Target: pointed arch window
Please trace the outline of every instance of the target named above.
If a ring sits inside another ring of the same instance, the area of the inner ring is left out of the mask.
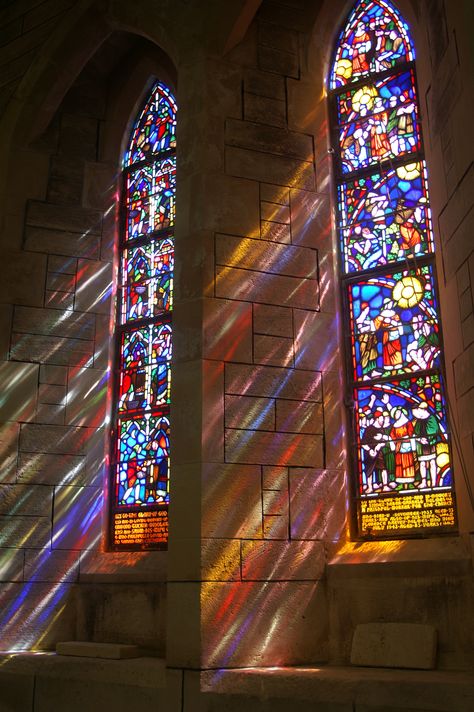
[[[176,102],[169,88],[156,81],[133,126],[123,161],[121,200],[121,227],[119,251],[119,281],[116,332],[116,384],[111,465],[111,547],[122,549],[165,548],[168,536],[170,405],[173,285],[176,151]]]
[[[394,6],[384,0],[360,0],[354,7],[339,38],[329,80],[335,163],[338,226],[348,377],[348,399],[351,404],[354,478],[358,537],[410,536],[452,530],[456,523],[443,369],[442,345],[427,175],[423,148],[412,39],[408,27]]]

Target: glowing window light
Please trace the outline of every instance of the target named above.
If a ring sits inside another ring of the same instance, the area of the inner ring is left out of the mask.
[[[347,351],[348,375],[354,445],[353,468],[356,476],[357,534],[363,537],[398,537],[453,530],[456,520],[448,426],[443,381],[443,364],[436,275],[426,166],[424,160],[415,73],[413,45],[408,27],[394,7],[385,0],[360,0],[354,7],[339,38],[329,79],[335,140],[338,222],[346,330],[350,335]]]
[[[171,375],[174,247],[173,232],[175,217],[176,138],[176,102],[168,87],[156,81],[135,121],[123,161],[123,217],[120,243],[117,324],[117,356],[113,447],[111,457],[111,548],[123,549],[166,548],[168,531],[170,422],[169,418]]]

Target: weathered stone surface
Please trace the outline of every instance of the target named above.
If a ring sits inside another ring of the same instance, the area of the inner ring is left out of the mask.
[[[13,314],[13,306],[9,304],[0,304],[0,360],[7,360],[9,354],[10,342],[11,326]]]
[[[284,467],[265,466],[263,469],[263,476],[262,481],[263,485],[263,489],[276,491],[287,490],[288,486],[288,468]]]
[[[325,470],[312,468],[289,468],[291,539],[310,539],[338,541],[344,529],[347,514],[346,507],[346,484],[343,470]],[[311,502],[310,508],[307,502]]]
[[[288,206],[284,206],[270,202],[261,201],[261,215],[262,219],[266,221],[270,221],[280,223],[290,224],[290,212]]]
[[[74,296],[73,292],[63,292],[46,290],[45,297],[44,306],[48,308],[63,310],[72,310],[74,306]]]
[[[298,55],[270,47],[264,46],[258,46],[258,60],[259,68],[266,71],[273,72],[287,76],[297,78],[299,77],[299,68]]]
[[[293,317],[291,309],[285,307],[273,306],[262,304],[253,304],[253,317],[254,333],[288,337],[293,337]]]
[[[17,458],[18,454],[18,446],[20,427],[19,423],[10,421],[5,423],[0,423],[0,457],[2,464],[0,471],[0,482],[14,482]]]
[[[247,69],[244,74],[244,88],[245,92],[254,94],[283,101],[285,100],[285,91],[284,78],[276,76],[275,74],[261,71],[256,69]]]
[[[39,366],[32,364],[17,363],[12,361],[0,362],[0,383],[3,384],[0,399],[0,422],[13,421],[24,422],[33,421],[35,412],[38,393],[38,384]]]
[[[0,550],[0,582],[20,581],[23,580],[24,555],[24,551]]]
[[[261,483],[261,471],[259,465],[228,464],[210,463],[204,466],[203,475],[205,486],[203,490],[202,508],[206,511],[206,515],[202,520],[202,536],[217,538],[262,538]]]
[[[79,259],[78,264],[75,301],[74,306],[76,311],[97,313],[109,315],[111,310],[112,274],[112,265],[108,262],[95,261]]]
[[[205,299],[203,303],[203,327],[204,331],[202,348],[203,358],[220,360],[250,362],[252,358],[252,306],[247,302],[240,302],[235,300],[215,299]]]
[[[465,260],[469,257],[472,251],[472,238],[474,222],[474,210],[472,207],[462,221],[452,236],[448,245],[446,245],[443,253],[444,259],[445,274],[447,279],[451,279]]]
[[[273,399],[239,396],[226,395],[225,400],[225,421],[226,427],[235,428],[242,428],[252,430],[274,430],[275,426],[275,409]]]
[[[68,369],[66,366],[46,365],[40,365],[40,383],[49,384],[66,385],[67,381],[68,373]]]
[[[260,95],[244,92],[244,120],[260,123],[271,126],[282,127],[286,127],[286,101],[268,97],[264,95]],[[270,180],[266,182],[271,182],[271,178]]]
[[[240,238],[229,235],[216,235],[216,260],[217,264],[269,273],[299,277],[307,279],[317,279],[317,251],[289,245],[285,246],[262,240],[254,240],[246,238]]]
[[[276,430],[283,432],[296,432],[314,434],[324,434],[323,408],[321,403],[309,403],[296,401],[282,400],[276,400]]]
[[[286,540],[289,536],[289,521],[288,514],[284,515],[263,515],[263,538],[266,540],[270,540],[274,539],[279,540]]]
[[[51,538],[51,525],[50,518],[44,517],[21,516],[9,515],[7,516],[0,516],[0,524],[2,535],[2,547],[9,548],[21,548],[42,549],[45,547],[49,547]]]
[[[40,384],[39,388],[38,397],[40,403],[47,404],[59,404],[63,405],[65,403],[66,393],[66,388],[64,385]]]
[[[115,643],[100,643],[81,641],[67,641],[57,643],[55,652],[59,655],[64,655],[86,657],[108,659],[120,659],[135,658],[140,656],[139,649],[137,645],[131,645]]]
[[[52,254],[48,256],[48,271],[54,273],[66,275],[75,275],[77,270],[77,260],[76,258]],[[73,281],[72,277],[70,281]]]
[[[40,306],[43,302],[46,262],[45,256],[25,251],[14,252],[5,250],[2,254],[2,260],[0,264],[0,301],[17,304],[32,306]]]
[[[47,198],[49,203],[76,205],[80,203],[82,192],[84,166],[82,160],[75,158],[70,158],[66,156],[57,155],[52,156]]]
[[[252,366],[233,364],[226,364],[225,371],[225,387],[226,393],[254,396],[273,397],[320,402],[322,397],[321,386],[321,375],[317,373],[265,366]]]
[[[340,359],[337,331],[336,315],[319,312],[300,310],[294,310],[295,350],[295,363],[298,368],[323,371],[334,370],[339,367]]]
[[[71,582],[77,580],[79,568],[79,557],[77,551],[52,551],[48,549],[47,550],[35,551],[25,550],[25,556],[24,581],[47,582]]]
[[[319,298],[319,288],[318,283],[315,279],[311,279],[273,274],[267,274],[253,270],[236,268],[224,266],[218,266],[216,270],[216,296],[230,299],[278,305],[306,309],[317,309]]]
[[[21,427],[20,446],[21,452],[34,452],[52,454],[71,454],[78,455],[84,452],[89,434],[89,429],[87,428],[68,426],[51,426],[36,424],[26,424]]]
[[[334,249],[333,242],[330,197],[326,194],[317,193],[294,189],[290,189],[290,200],[293,243],[319,249],[319,250],[329,252]]]
[[[12,514],[19,515],[42,516],[46,517],[51,515],[52,497],[53,492],[51,487],[20,484],[0,484],[0,515]]]
[[[472,206],[472,197],[474,193],[474,166],[471,165],[470,169],[463,177],[449,201],[439,215],[439,223],[441,236],[444,243],[448,243],[450,239]]]
[[[294,360],[293,339],[283,337],[267,335],[255,334],[254,339],[254,363],[277,366],[290,367],[294,366]]]
[[[437,642],[437,636],[436,629],[430,625],[407,623],[366,623],[357,625],[354,634],[351,652],[351,664],[365,666],[423,669],[433,669],[435,665]]]
[[[203,581],[218,581],[241,580],[241,565],[240,540],[218,539],[203,539],[201,546],[201,577]]]
[[[39,403],[37,409],[35,419],[36,423],[56,425],[64,425],[65,421],[65,406],[56,404],[51,404]]]
[[[323,438],[319,435],[291,434],[273,433],[241,430],[226,430],[225,437],[226,462],[255,463],[273,465],[286,465],[306,467],[310,466],[323,467]]]
[[[26,218],[26,224],[42,228],[58,230],[91,235],[100,235],[102,227],[102,212],[100,211],[74,206],[55,205],[36,201],[29,201]]]
[[[66,408],[66,423],[72,425],[79,425],[97,428],[104,424],[108,382],[106,373],[101,369],[88,368],[82,369],[69,369]]]
[[[16,307],[15,310],[13,324],[13,330],[16,332],[49,336],[55,336],[85,340],[89,340],[93,339],[95,331],[95,319],[93,314],[89,314],[65,312],[59,316],[57,310],[25,307]]]
[[[20,361],[30,361],[50,364],[78,366],[91,365],[93,358],[93,351],[94,345],[92,341],[86,341],[80,338],[67,338],[21,333],[12,333],[11,357]]]
[[[290,201],[290,192],[289,188],[265,183],[260,184],[260,195],[261,201],[267,201],[271,203],[276,203],[282,205],[289,205]]]
[[[324,545],[320,542],[284,542],[268,541],[254,542],[244,541],[242,545],[242,579],[247,581],[308,580],[318,580],[323,577],[325,562]]]
[[[65,273],[59,273],[48,271],[46,282],[46,286],[47,290],[52,291],[69,292],[73,292],[75,287],[75,279],[72,275]]]
[[[103,492],[101,487],[80,487],[65,485],[55,487],[53,518],[52,549],[85,549],[97,546],[101,533],[101,521],[103,502]],[[81,522],[80,528],[71,527],[71,521]]]
[[[454,361],[454,370],[456,386],[456,391],[459,396],[465,393],[474,386],[474,344],[472,344]]]
[[[95,118],[65,113],[62,116],[59,146],[59,152],[71,156],[76,156],[88,160],[96,160],[97,146],[98,122]]]
[[[261,223],[261,236],[263,239],[286,244],[291,243],[291,229],[289,224],[285,224],[262,220]]]
[[[311,136],[276,127],[248,121],[241,121],[229,118],[226,122],[225,140],[227,145],[234,146],[301,159],[307,161],[313,159],[313,144]]]
[[[74,257],[86,257],[90,259],[96,259],[99,255],[99,236],[87,233],[80,234],[65,230],[46,229],[42,227],[27,226],[25,229],[25,248],[33,252],[50,253]]]
[[[286,486],[279,490],[264,490],[262,494],[262,511],[265,516],[284,516],[287,520],[288,516],[289,501],[288,500],[288,487]],[[288,530],[287,530],[284,538],[287,539]],[[268,467],[264,469],[269,469]]]
[[[228,146],[225,151],[226,157],[226,172],[231,175],[266,182],[271,182],[281,185],[307,190],[315,190],[315,179],[314,164],[310,162],[246,149]]]

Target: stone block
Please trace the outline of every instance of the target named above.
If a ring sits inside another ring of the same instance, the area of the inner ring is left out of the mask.
[[[26,251],[16,252],[5,250],[2,255],[2,260],[0,268],[0,301],[10,303],[32,306],[41,306],[43,301],[46,266],[46,260],[45,256]]]
[[[276,430],[282,432],[292,432],[299,433],[320,434],[324,434],[324,426],[323,409],[321,403],[313,403],[285,400],[276,400]]]
[[[202,352],[205,359],[210,359],[249,363],[252,358],[252,308],[251,304],[234,300],[216,299],[205,299],[203,305],[203,327],[204,331]]]
[[[68,369],[66,366],[48,365],[40,365],[40,375],[39,379],[42,384],[62,385],[66,386],[68,375]]]
[[[474,386],[474,344],[472,344],[454,361],[454,370],[456,389],[457,396],[463,395]]]
[[[57,643],[56,648],[57,655],[75,656],[105,659],[127,659],[140,657],[139,647],[134,645],[115,643],[101,643],[82,641],[66,641]]]
[[[75,275],[77,270],[77,259],[72,257],[68,257],[60,255],[55,255],[53,254],[48,256],[48,271],[53,273],[65,275]],[[73,277],[70,277],[71,283],[75,281]]]
[[[261,238],[274,242],[278,242],[286,244],[291,243],[291,225],[262,220],[261,223]]]
[[[267,46],[282,50],[294,54],[298,54],[298,36],[296,32],[285,27],[280,27],[272,23],[263,22],[259,22],[258,29],[258,41],[260,45]]]
[[[227,173],[234,176],[266,182],[272,182],[276,184],[310,191],[315,189],[315,180],[314,163],[263,152],[228,146],[225,151],[226,169]]]
[[[99,237],[94,234],[86,232],[82,234],[66,230],[46,229],[42,227],[27,226],[25,229],[25,248],[30,251],[51,254],[62,255],[74,257],[83,257],[96,260],[99,255]]]
[[[38,395],[39,402],[43,404],[58,404],[62,405],[65,403],[66,393],[66,388],[64,385],[40,384]]]
[[[265,72],[255,69],[246,69],[244,73],[244,90],[245,92],[283,101],[285,100],[285,87],[284,78],[271,73]]]
[[[229,464],[209,463],[204,466],[203,475],[202,510],[206,512],[206,516],[202,520],[202,537],[235,539],[240,538],[262,538],[261,485],[261,471],[258,465]]]
[[[19,550],[17,551],[7,550],[0,550],[0,582],[23,581],[24,551]]]
[[[317,280],[275,274],[258,272],[253,270],[236,268],[225,266],[217,266],[216,271],[216,296],[224,298],[305,309],[317,309],[319,302],[319,285]]]
[[[173,394],[174,402],[188,403],[187,409],[175,410],[173,418],[172,457],[175,465],[199,462],[202,454],[201,411],[197,404],[201,404],[202,392],[202,365],[200,361],[182,363],[176,363],[173,372]],[[210,416],[211,412],[205,415]],[[216,413],[211,414],[217,417]]]
[[[13,306],[9,304],[0,304],[0,361],[7,360],[9,355],[10,341],[11,328],[13,312]]]
[[[35,712],[48,712],[52,709],[63,710],[70,712],[79,712],[86,709],[90,712],[102,712],[112,705],[114,712],[125,712],[132,707],[137,712],[144,712],[153,708],[157,698],[160,699],[162,690],[137,684],[122,684],[121,680],[106,681],[83,679],[75,679],[59,677],[38,676],[35,686]],[[137,680],[140,674],[136,672]]]
[[[458,186],[441,212],[439,216],[439,227],[443,243],[448,243],[450,239],[472,206],[472,197],[474,193],[474,168],[471,164],[470,168],[462,178]]]
[[[88,368],[69,369],[66,406],[66,423],[70,425],[87,426],[97,428],[104,424],[108,384],[108,376],[102,369]]]
[[[244,92],[244,97],[243,101],[244,107],[244,119],[248,121],[264,124],[269,126],[286,127],[286,101],[266,96]],[[265,182],[272,182],[270,180]]]
[[[265,366],[251,366],[232,364],[226,364],[225,371],[225,389],[228,394],[269,397],[287,398],[291,400],[302,400],[314,402],[322,402],[321,374],[303,371]]]
[[[64,231],[86,235],[100,235],[102,228],[102,212],[77,206],[55,205],[37,201],[29,201],[26,216],[26,225],[48,229]]]
[[[324,410],[326,467],[332,469],[344,469],[346,465],[345,418],[343,403],[343,399],[344,387],[342,381],[342,374],[340,370],[325,372],[323,376],[323,389],[324,397],[323,404]]]
[[[101,535],[101,523],[103,504],[103,492],[101,487],[82,487],[66,485],[55,486],[53,517],[52,549],[88,549],[98,545]]]
[[[193,668],[198,668],[201,663],[201,627],[200,623],[201,609],[200,599],[201,595],[201,584],[197,582],[168,582],[167,624],[167,649],[166,654],[168,666]]]
[[[71,292],[64,292],[52,291],[46,290],[45,295],[44,306],[48,308],[57,309],[64,311],[67,310],[72,310],[74,306],[74,294]]]
[[[39,367],[35,364],[17,363],[13,361],[0,362],[0,381],[3,385],[0,400],[0,422],[13,421],[24,422],[33,421],[35,412],[38,393],[38,383]]]
[[[98,122],[95,118],[76,115],[78,114],[62,114],[59,146],[59,152],[68,156],[73,156],[87,160],[95,160],[97,152]]]
[[[304,247],[295,247],[291,245],[280,245],[264,240],[257,240],[235,237],[231,235],[216,235],[216,260],[217,264],[264,272],[308,279],[317,279],[317,250],[310,250]]]
[[[0,698],[2,702],[2,706],[5,712],[28,712],[34,708],[35,674],[29,674],[9,672],[2,671],[0,678]]]
[[[467,348],[474,340],[474,314],[470,314],[466,319],[461,325],[463,344],[464,348]]]
[[[265,516],[284,516],[287,520],[288,516],[288,483],[286,483],[286,487],[284,487],[280,490],[264,490],[262,494],[262,511]]]
[[[232,119],[228,119],[226,123],[225,138],[226,145],[233,146],[300,159],[305,161],[313,160],[313,144],[311,136],[291,131],[287,129],[264,124]]]
[[[271,399],[229,395],[225,397],[225,421],[226,427],[233,428],[237,427],[252,430],[274,430],[275,424],[275,412],[274,401]]]
[[[258,65],[261,70],[278,73],[288,77],[299,78],[299,66],[298,55],[270,47],[260,45],[258,48]]]
[[[56,155],[51,157],[51,166],[48,187],[47,199],[49,203],[76,205],[81,202],[84,166],[82,160],[62,155]]]
[[[201,458],[206,462],[222,462],[224,458],[224,410],[223,363],[219,361],[206,360],[202,362],[202,375],[203,391],[201,405],[204,414],[202,432],[198,433],[198,437],[201,436]]]
[[[451,279],[465,260],[469,257],[472,251],[472,238],[474,219],[474,210],[472,207],[462,221],[452,236],[450,241],[445,247],[443,252],[445,275],[447,280]]]
[[[78,577],[79,567],[79,556],[77,551],[52,551],[48,548],[40,551],[35,551],[25,550],[25,557],[24,580],[28,581],[57,583],[58,582],[69,582],[76,581]]]
[[[56,425],[65,425],[65,406],[61,405],[40,403],[37,408],[35,419],[34,419],[36,423]]]
[[[313,466],[322,467],[324,463],[323,446],[323,437],[319,435],[293,434],[265,432],[251,431],[235,429],[225,431],[225,453],[227,462],[270,465],[285,465],[305,467]]]
[[[15,475],[18,452],[18,445],[20,429],[20,424],[15,422],[0,423],[0,459],[2,463],[0,470],[0,482],[4,483],[15,482]]]
[[[269,221],[279,223],[290,224],[290,212],[288,206],[276,204],[271,202],[261,201],[261,216],[264,221]]]
[[[51,534],[51,525],[50,518],[15,515],[8,515],[6,516],[0,515],[0,523],[2,534],[2,547],[7,548],[21,548],[42,549],[50,546]]]
[[[293,313],[291,309],[285,307],[273,306],[262,304],[253,304],[253,323],[254,333],[261,334],[285,337],[293,337]]]
[[[111,344],[110,316],[96,314],[96,330],[95,341],[93,345],[93,358],[88,365],[92,365],[96,368],[105,370],[108,366]]]
[[[202,551],[201,558],[201,576],[203,581],[218,581],[241,580],[241,560],[240,547],[241,545],[239,540],[219,539],[203,539],[201,547]]]
[[[243,582],[203,583],[201,592],[202,650],[202,667],[281,666],[301,665],[324,659],[327,653],[327,636],[325,620],[327,606],[322,585],[317,582]],[[239,630],[239,637],[230,633]],[[225,610],[225,615],[220,615],[221,610]],[[232,636],[232,646],[228,643]]]
[[[204,301],[200,296],[193,299],[177,299],[173,307],[173,358],[175,363],[182,362],[193,361],[200,358],[203,348],[203,321]],[[218,338],[218,335],[210,333],[210,338]],[[208,304],[208,312],[212,310]],[[221,329],[221,321],[218,328]],[[217,304],[220,300],[215,300]]]
[[[336,315],[306,310],[294,310],[295,356],[295,364],[298,368],[321,371],[334,370],[339,368],[341,359],[338,340],[337,321]]]
[[[354,634],[351,651],[351,665],[399,668],[422,669],[428,670],[435,668],[437,644],[437,632],[433,626],[424,624],[404,623],[367,623],[357,625]]]
[[[460,426],[460,432],[462,438],[474,432],[474,411],[472,407],[472,401],[474,390],[471,389],[458,398],[457,408]]]
[[[115,166],[106,165],[108,164],[85,162],[83,198],[83,203],[85,207],[99,210],[105,210],[114,203],[114,196],[117,186],[117,170]]]
[[[86,443],[90,433],[88,428],[68,426],[53,426],[37,424],[26,424],[21,427],[20,446],[20,451],[23,452],[53,454],[65,454],[79,455],[85,452]]]
[[[242,580],[257,581],[298,580],[302,581],[309,580],[315,581],[321,579],[324,573],[325,563],[324,545],[320,542],[313,542],[243,541],[242,546]]]
[[[95,261],[79,259],[77,273],[76,292],[74,306],[76,311],[97,313],[106,315],[110,315],[111,307],[112,279],[112,265],[108,262]]]
[[[327,194],[317,193],[294,189],[290,189],[290,201],[293,243],[319,249],[323,252],[331,252],[334,248],[332,229],[330,198]]]
[[[18,333],[22,333],[71,338],[87,341],[93,339],[95,334],[95,319],[93,314],[66,312],[59,314],[57,310],[52,309],[17,306],[14,311],[13,330]]]
[[[287,206],[290,204],[290,192],[289,188],[266,183],[262,183],[260,186],[260,200]]]
[[[285,515],[263,515],[263,538],[266,540],[270,540],[274,539],[279,540],[289,540],[289,519],[287,514]]]
[[[68,292],[73,292],[75,288],[75,280],[74,276],[66,273],[59,273],[48,271],[47,275],[46,284],[47,290],[53,291]]]
[[[472,313],[473,309],[473,304],[471,291],[472,290],[468,289],[459,296],[459,310],[461,322],[465,319]]]
[[[343,470],[324,470],[312,468],[289,468],[291,538],[306,540],[326,540],[336,541],[340,539],[346,523],[346,484]]]
[[[294,360],[293,339],[281,337],[266,335],[255,334],[254,339],[254,363],[277,366],[290,367],[294,366]]]
[[[274,490],[276,491],[288,489],[288,468],[284,467],[279,467],[265,466],[263,469],[263,475],[262,484],[264,490]]]
[[[23,361],[33,361],[50,364],[78,366],[91,365],[93,358],[93,342],[77,338],[68,338],[21,333],[12,333],[11,357],[16,360]],[[54,310],[47,310],[53,313]]]
[[[20,484],[0,484],[0,514],[5,515],[10,514],[48,517],[51,513],[52,501],[52,487]]]

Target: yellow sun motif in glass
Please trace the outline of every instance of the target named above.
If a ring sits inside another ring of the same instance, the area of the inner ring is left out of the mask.
[[[424,289],[420,280],[414,277],[406,276],[399,280],[393,289],[392,295],[395,302],[402,308],[412,307],[419,303],[423,297]]]
[[[420,176],[420,163],[411,163],[400,167],[396,169],[397,176],[403,180],[413,180]]]
[[[345,79],[349,79],[352,75],[352,62],[346,59],[340,59],[337,64],[335,72],[337,76],[339,76]]]
[[[354,93],[352,100],[352,106],[353,110],[364,115],[371,110],[374,104],[374,99],[379,95],[374,86],[365,86]]]

